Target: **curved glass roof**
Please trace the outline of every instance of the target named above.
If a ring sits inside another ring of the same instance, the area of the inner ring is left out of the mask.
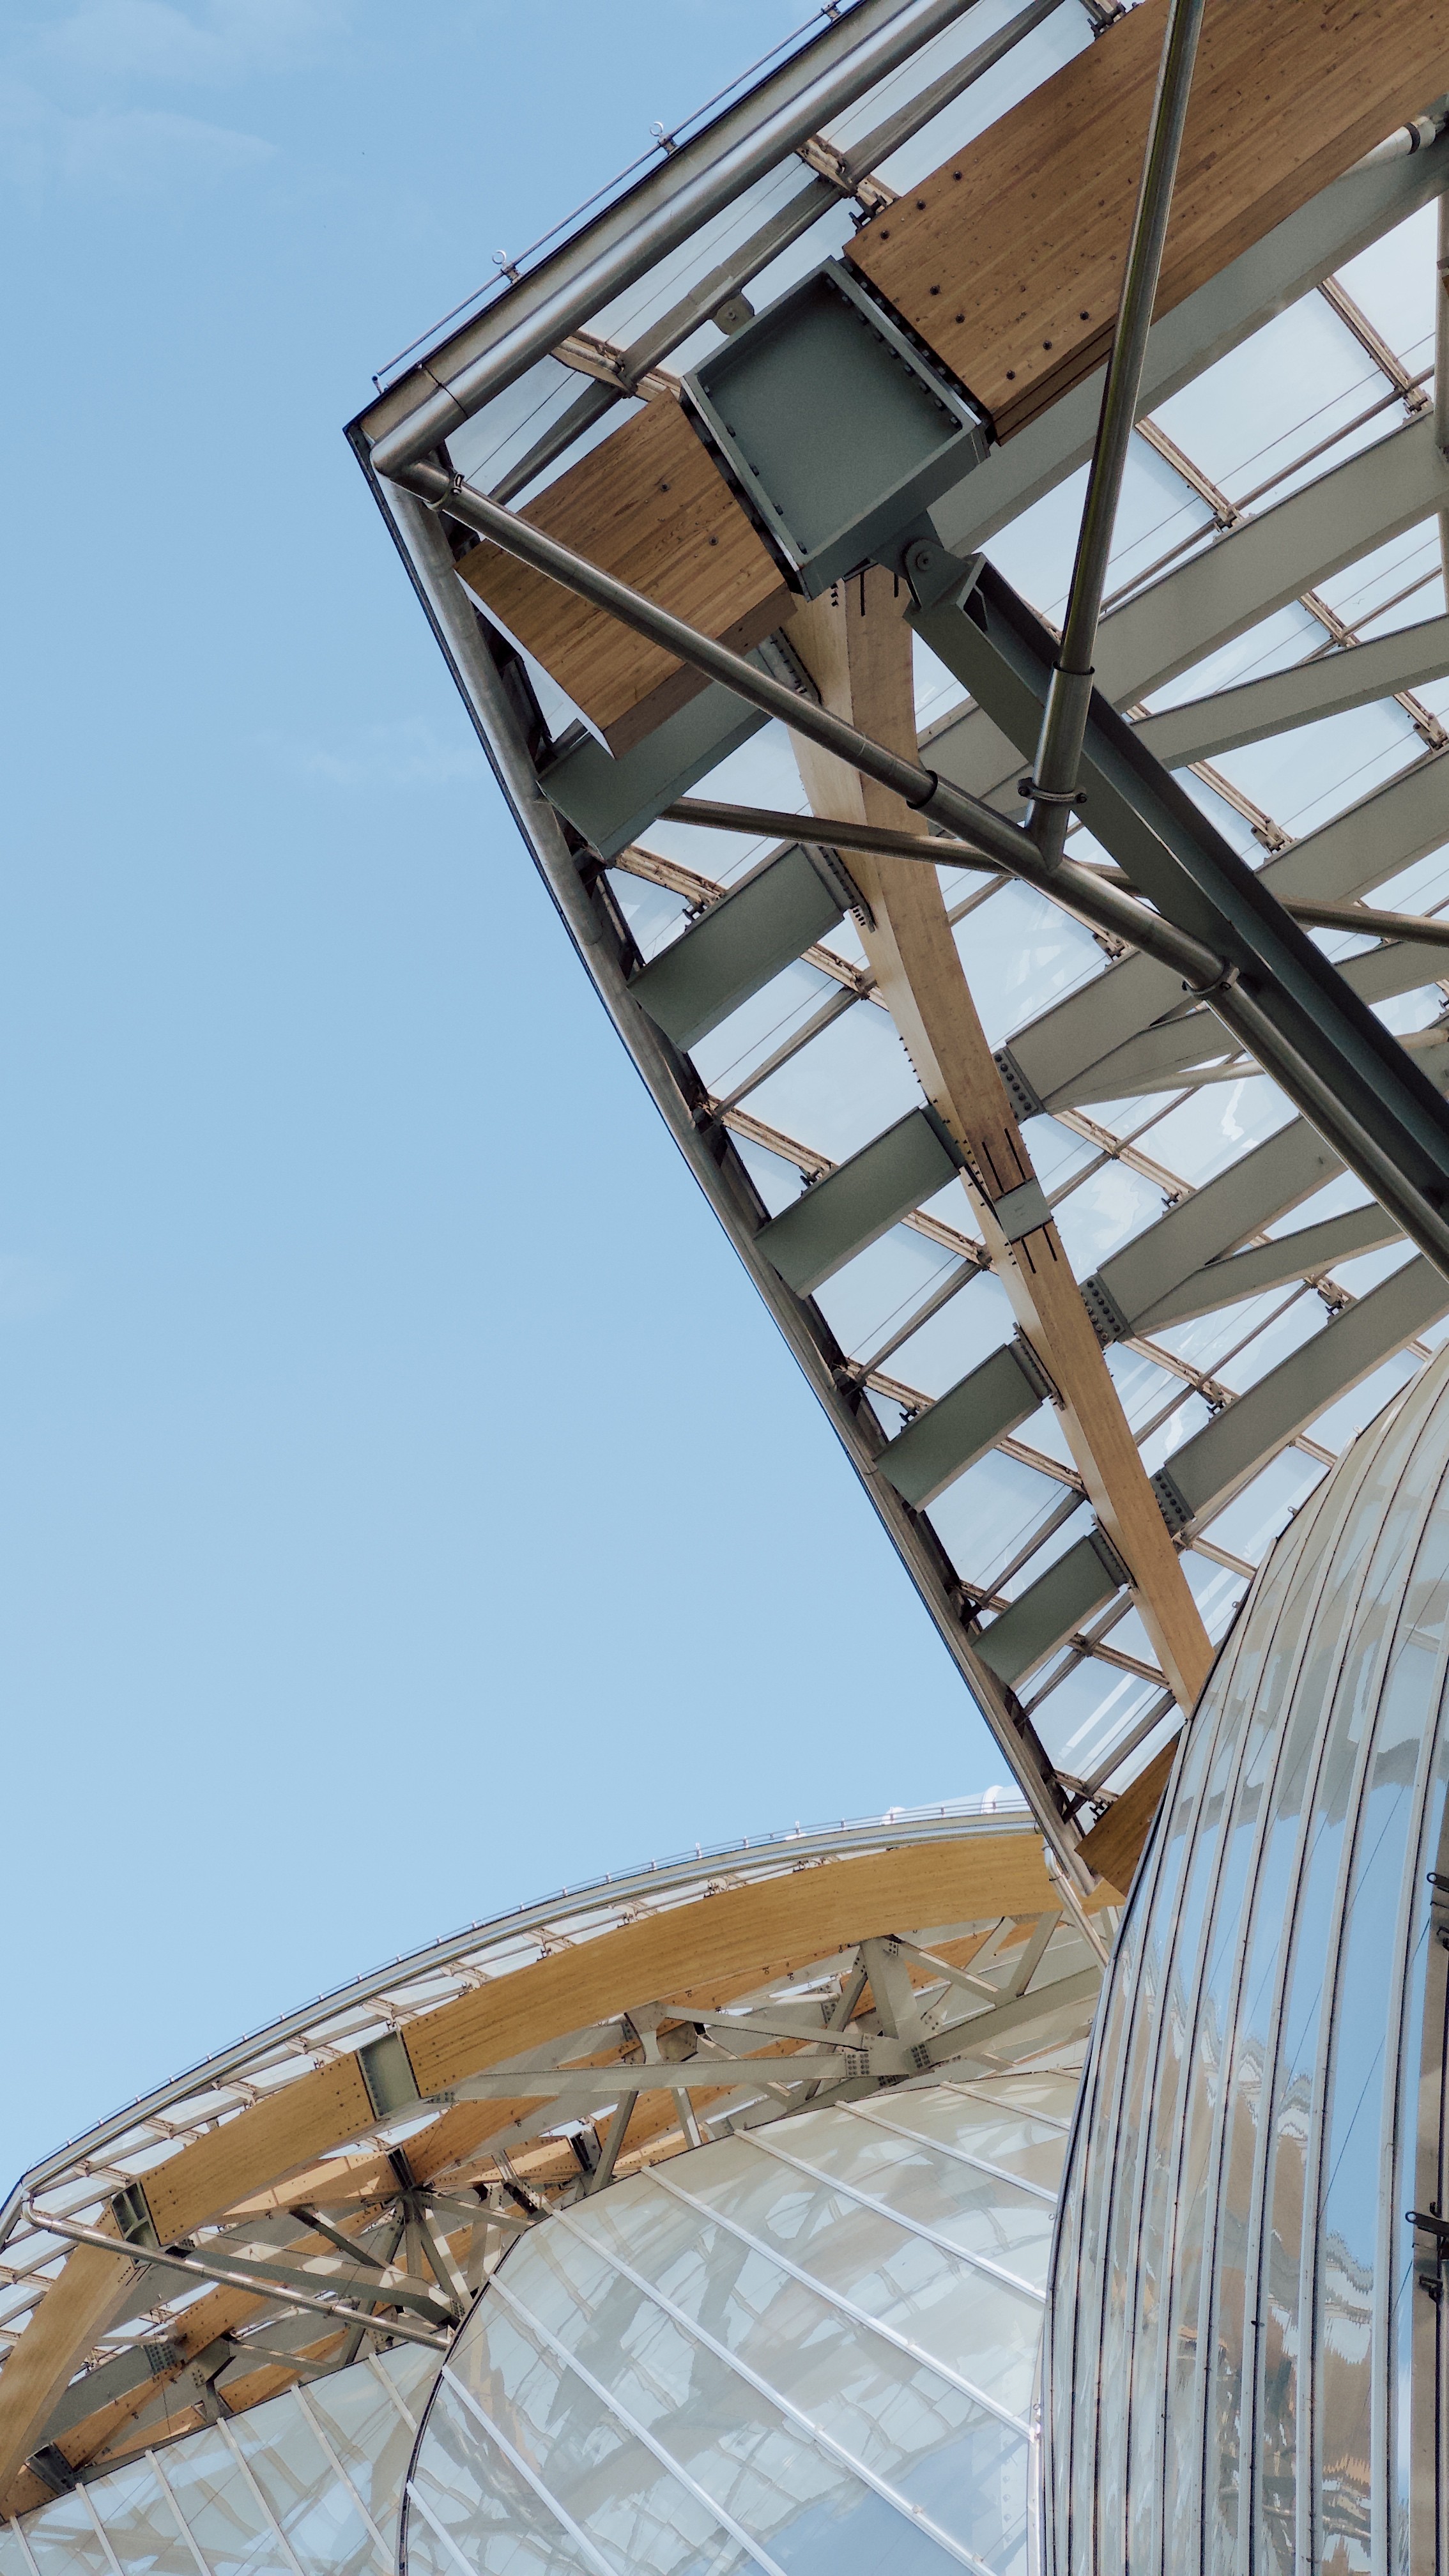
[[[159,2452],[155,2451],[0,2529],[0,2576],[195,2576],[393,2576],[403,2482],[437,2361],[401,2347],[331,2375],[322,2385],[298,2384],[237,2419],[228,2416]]]
[[[1034,2437],[1032,2418],[1047,2259],[1075,2076],[1059,2072],[896,2091],[883,2102],[804,2112],[764,2134],[734,2136],[618,2185],[537,2229],[496,2272],[442,2368],[409,2482],[401,2563],[412,2576],[498,2576],[523,2564],[617,2576],[756,2566],[775,2576],[844,2571],[1025,2570]]]
[[[479,2286],[549,2214],[710,2141],[768,2129],[810,2103],[884,2104],[918,2071],[973,2082],[1079,2055],[1095,2003],[1113,1908],[1085,1912],[1048,1873],[1019,1796],[997,1793],[952,1807],[773,1837],[612,1877],[454,1936],[316,2003],[159,2089],[34,2169],[12,2193],[3,2252],[7,2358],[0,2376],[0,2429],[15,2459],[0,2505],[23,2536],[35,2515],[84,2544],[91,2488],[168,2458],[204,2428],[211,2459],[255,2416],[302,2442],[301,2417],[337,2380],[369,2397],[362,2355],[432,2371]]]

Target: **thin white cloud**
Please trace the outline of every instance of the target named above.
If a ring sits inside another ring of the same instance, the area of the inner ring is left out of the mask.
[[[0,83],[0,160],[11,182],[34,190],[54,185],[100,193],[151,193],[220,180],[254,168],[274,157],[275,147],[263,138],[171,111],[138,107],[102,107],[75,114],[59,107],[36,90],[21,83]]]
[[[251,79],[287,73],[325,53],[345,37],[350,0],[77,0],[41,0],[39,8],[0,19],[0,168],[12,185],[117,193],[178,191],[248,172],[274,158],[276,147],[256,133],[183,110]]]
[[[205,0],[190,10],[166,0],[81,0],[81,5],[42,31],[34,43],[36,57],[98,81],[156,81],[217,86],[257,73],[287,69],[340,31],[342,13],[332,0]]]
[[[361,728],[347,739],[328,743],[302,741],[275,733],[261,737],[261,748],[281,767],[293,774],[347,790],[372,789],[435,788],[478,773],[478,758],[471,738],[460,734],[446,737],[423,718],[406,718]]]

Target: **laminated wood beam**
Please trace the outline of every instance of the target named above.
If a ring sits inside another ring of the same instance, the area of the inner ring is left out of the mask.
[[[949,925],[936,873],[907,861],[852,854],[852,867],[874,915],[874,927],[861,933],[879,984],[927,1097],[964,1154],[975,1216],[1025,1337],[1062,1399],[1063,1429],[1102,1526],[1130,1574],[1136,1604],[1179,1704],[1191,1708],[1211,1660],[1211,1649],[1054,1224],[1047,1220],[1013,1242],[999,1212],[1010,1195],[1038,1188],[1027,1149],[982,1027]],[[824,704],[887,746],[915,755],[912,641],[893,579],[874,570],[839,586],[797,614],[791,641],[814,678]],[[897,829],[926,828],[901,801],[796,737],[797,760],[814,810]]]
[[[757,644],[789,615],[793,599],[776,564],[673,396],[651,400],[519,513],[525,520],[572,547],[712,638],[742,652]],[[461,558],[458,573],[515,641],[531,652],[593,724],[616,756],[628,750],[707,686],[700,675],[486,540]]]
[[[1081,1853],[1109,1888],[1125,1897],[1159,1805],[1166,1790],[1181,1739],[1175,1734],[1085,1837]]]
[[[861,1939],[917,1925],[1041,1911],[1054,1901],[1037,1836],[1027,1833],[904,1848],[759,1882],[649,1917],[483,1987],[411,2023],[403,2035],[421,2092],[440,2092],[469,2073],[637,2003],[667,2001],[686,2006],[744,1991]]]
[[[1162,44],[1166,0],[1144,0],[1013,110],[863,228],[846,255],[992,416],[999,438],[1008,439],[1101,364],[1111,340]],[[1443,90],[1449,58],[1449,0],[1208,0],[1155,311],[1168,313],[1350,167],[1396,126],[1412,119]]]
[[[74,2249],[8,2359],[0,2379],[0,2495],[6,2491],[41,2436],[44,2425],[80,2362],[128,2301],[139,2279],[141,2266],[82,2245]]]
[[[782,1974],[865,1939],[951,1923],[1039,1914],[1059,1901],[1044,1866],[1040,1834],[1025,1830],[915,1844],[781,1874],[661,1911],[491,1981],[411,2023],[402,2037],[422,2095],[436,2093],[492,2064],[649,2001],[718,2007]],[[160,2242],[171,2244],[376,2125],[358,2058],[349,2054],[294,2081],[183,2149],[145,2176],[146,2201]],[[34,2448],[62,2390],[134,2285],[137,2267],[78,2246],[0,2370],[0,2494]],[[458,2160],[479,2135],[538,2106],[521,2101],[457,2106],[409,2145],[420,2180]]]

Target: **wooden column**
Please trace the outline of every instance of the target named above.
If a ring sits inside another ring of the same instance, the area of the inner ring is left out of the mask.
[[[875,928],[862,935],[882,993],[924,1090],[968,1158],[966,1185],[980,1230],[1024,1333],[1060,1394],[1065,1434],[1098,1518],[1130,1573],[1135,1601],[1174,1695],[1186,1712],[1194,1703],[1211,1662],[1211,1648],[1055,1226],[1049,1223],[1009,1246],[992,1212],[992,1202],[1036,1176],[969,990],[934,871],[914,863],[850,853],[849,865],[875,916]],[[892,575],[873,568],[796,612],[790,638],[829,708],[890,747],[917,758],[911,636]],[[926,828],[894,795],[796,737],[796,759],[814,811],[901,829]]]

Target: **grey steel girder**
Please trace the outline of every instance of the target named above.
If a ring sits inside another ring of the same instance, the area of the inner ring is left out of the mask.
[[[1434,442],[1432,417],[1426,414],[1325,473],[1294,495],[1238,526],[1103,619],[1098,638],[1096,675],[1099,693],[1117,707],[1133,705],[1327,577],[1449,503],[1449,471]],[[953,784],[998,801],[1020,774],[1023,754],[980,706],[942,720],[927,736],[928,765]]]
[[[1424,1257],[1416,1257],[1335,1318],[1175,1451],[1154,1482],[1170,1518],[1188,1528],[1215,1514],[1288,1442],[1304,1430],[1318,1414],[1449,1311],[1449,1283]]]
[[[1367,704],[1449,674],[1449,614],[1418,623],[1350,647],[1322,653],[1295,666],[1140,719],[1136,727],[1138,737],[1169,768],[1180,767]]]
[[[1123,1570],[1101,1531],[1093,1529],[1067,1550],[980,1634],[979,1651],[1003,1683],[1011,1687],[1036,1668],[1095,1611],[1111,1600],[1123,1584]]]
[[[1136,1332],[1149,1334],[1298,1280],[1316,1281],[1347,1260],[1400,1239],[1397,1226],[1375,1203],[1344,1212],[1218,1260],[1197,1271],[1136,1320]]]
[[[1409,156],[1347,173],[1152,326],[1138,407],[1140,419],[1375,241],[1439,196],[1449,182],[1449,136]],[[992,454],[983,466],[931,508],[932,521],[944,546],[960,555],[980,546],[1084,463],[1091,454],[1105,371],[1100,369]]]
[[[1281,900],[1343,901],[1356,898],[1426,855],[1449,837],[1449,771],[1441,753],[1419,761],[1310,836],[1263,864],[1260,879]],[[1134,953],[1012,1035],[1004,1054],[1024,1096],[1055,1109],[1095,1095],[1077,1089],[1104,1061],[1103,1037],[1111,1036],[1113,1050],[1183,1004],[1179,979],[1150,959]],[[1122,1096],[1109,1090],[1096,1097]]]
[[[1340,1158],[1305,1120],[1297,1117],[1172,1208],[1102,1265],[1089,1284],[1091,1302],[1114,1315],[1119,1336],[1141,1330],[1163,1301],[1200,1272],[1282,1218],[1342,1172]]]
[[[538,776],[549,800],[605,860],[613,859],[654,822],[662,811],[761,729],[766,719],[717,683],[710,683],[630,750],[614,757],[581,725],[571,728]]]
[[[69,2385],[46,2421],[42,2440],[51,2444],[98,2409],[168,2373],[174,2373],[187,2358],[184,2345],[168,2337],[154,2336],[134,2343],[101,2362]]]
[[[1174,1088],[1194,1069],[1226,1061],[1239,1053],[1239,1043],[1223,1026],[1209,1005],[1186,1011],[1180,1006],[1169,1018],[1160,1019],[1105,1056],[1073,1085],[1061,1104],[1081,1107]],[[1438,983],[1447,969],[1444,954],[1412,940],[1394,940],[1335,963],[1343,982],[1366,1003],[1372,1004]]]
[[[797,1295],[809,1294],[898,1221],[948,1185],[959,1173],[962,1158],[944,1125],[928,1107],[909,1112],[760,1229],[754,1243]]]
[[[994,1443],[1026,1422],[1054,1392],[1029,1346],[1018,1336],[990,1356],[906,1427],[883,1451],[877,1469],[914,1508],[925,1508]]]
[[[1449,1197],[1449,1110],[1428,1077],[1256,875],[1100,694],[1093,691],[1079,773],[1094,837],[1122,863],[1136,887],[1166,919],[1227,962],[1227,978],[1250,1002],[1277,1049],[1273,1070],[1332,1137],[1353,1168],[1376,1175],[1375,1192],[1391,1205],[1401,1189],[1441,1206]],[[1030,760],[1040,729],[1057,648],[1051,634],[1004,578],[979,555],[966,567],[941,558],[921,572],[926,594],[907,614],[917,631]]]
[[[554,808],[540,792],[518,715],[484,640],[483,627],[454,573],[446,537],[437,517],[399,488],[374,485],[386,516],[398,533],[399,551],[495,774],[574,944],[680,1149],[834,1429],[946,1647],[1019,1784],[1037,1824],[1076,1885],[1088,1884],[1066,1798],[1035,1730],[977,1650],[976,1632],[958,1577],[934,1532],[872,1469],[886,1440],[817,1311],[789,1289],[755,1242],[767,1214],[723,1128],[707,1117],[700,1082],[632,996],[625,961],[625,946],[600,893],[587,890]]]
[[[1188,1532],[1211,1520],[1257,1472],[1331,1404],[1449,1310],[1449,1282],[1425,1259],[1418,1256],[1359,1302],[1349,1307],[1177,1450],[1152,1482],[1171,1527]],[[1012,1687],[1040,1665],[1121,1588],[1100,1531],[1092,1531],[1052,1565],[980,1636],[979,1651],[1001,1680]]]
[[[694,925],[647,963],[633,981],[633,994],[674,1044],[687,1052],[734,1010],[840,923],[846,907],[821,853],[796,845],[767,859],[707,909]]]
[[[1135,702],[1322,581],[1433,513],[1449,498],[1449,469],[1434,443],[1432,418],[1425,414],[1329,470],[1274,506],[1247,520],[1117,610],[1100,631],[1099,687],[1114,705]]]

